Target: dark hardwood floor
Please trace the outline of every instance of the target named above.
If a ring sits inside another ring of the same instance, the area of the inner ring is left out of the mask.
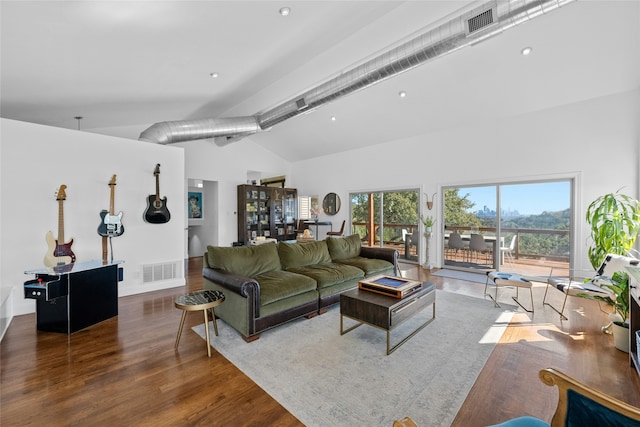
[[[201,312],[188,314],[178,352],[173,348],[181,313],[173,304],[175,297],[188,291],[202,288],[201,258],[189,259],[187,286],[119,298],[119,316],[71,335],[36,332],[34,314],[15,316],[0,346],[0,426],[42,425],[163,425],[300,426],[300,422],[221,355],[213,350],[211,359],[207,357],[204,341],[188,329],[202,322]],[[543,287],[535,287],[534,295],[536,311],[534,315],[522,312],[517,313],[481,373],[454,421],[455,426],[482,426],[526,414],[550,420],[557,398],[557,391],[544,385],[537,379],[537,372],[544,367],[555,367],[590,385],[636,406],[640,406],[640,379],[629,365],[627,355],[613,348],[612,338],[599,332],[606,319],[593,301],[570,298],[567,309],[569,321],[560,322],[558,315],[542,304]],[[406,268],[407,277],[434,281],[438,288],[477,296],[482,294],[483,285],[431,276],[428,271],[412,266]],[[561,303],[561,293],[552,294],[552,302]],[[493,309],[491,301],[487,299],[487,310]]]

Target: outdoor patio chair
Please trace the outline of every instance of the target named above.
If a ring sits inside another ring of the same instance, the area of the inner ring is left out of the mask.
[[[492,253],[492,250],[488,247],[483,235],[479,234],[471,234],[470,238],[469,247],[469,256],[471,261],[471,257],[475,252],[476,258],[476,264],[478,261],[480,254],[483,254],[485,258],[485,264],[489,262],[489,258],[488,254]]]
[[[513,250],[514,252],[515,248],[515,247],[517,239],[517,235],[514,235],[509,245],[510,246],[501,246],[500,249],[501,258],[504,258],[506,256],[509,260],[512,266],[514,262]]]
[[[457,257],[458,251],[466,251],[466,247],[459,233],[454,232],[449,235],[448,240],[447,252],[453,252]]]

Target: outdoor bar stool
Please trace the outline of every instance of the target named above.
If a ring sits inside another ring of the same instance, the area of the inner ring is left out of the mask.
[[[532,281],[517,274],[492,271],[487,271],[487,278],[485,286],[484,294],[488,296],[493,300],[496,307],[501,307],[497,301],[498,299],[498,288],[502,286],[511,286],[516,288],[516,297],[511,298],[522,308],[526,311],[532,313],[534,312],[534,305],[532,289]],[[531,300],[531,310],[524,307],[518,300],[518,291],[520,287],[529,288]],[[491,280],[496,289],[495,292],[495,298],[487,292],[487,288]]]

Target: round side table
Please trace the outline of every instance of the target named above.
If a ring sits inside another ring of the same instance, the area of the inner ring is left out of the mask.
[[[211,352],[208,321],[208,310],[211,310],[212,321],[214,327],[215,335],[218,336],[218,332],[214,308],[222,303],[225,299],[224,294],[219,291],[203,290],[194,292],[180,296],[175,299],[175,307],[183,310],[179,328],[175,344],[175,349],[177,350],[183,327],[187,312],[190,311],[197,311],[202,310],[204,314],[206,341],[208,356],[211,357]]]

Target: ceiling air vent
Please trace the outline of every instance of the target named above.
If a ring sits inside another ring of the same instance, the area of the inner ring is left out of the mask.
[[[301,98],[296,100],[296,106],[298,111],[300,111],[306,109],[308,106],[305,101],[304,98]]]
[[[486,27],[490,26],[496,22],[494,17],[496,16],[494,12],[494,8],[490,8],[472,16],[467,19],[465,23],[466,24],[467,36],[481,30],[485,29]]]

